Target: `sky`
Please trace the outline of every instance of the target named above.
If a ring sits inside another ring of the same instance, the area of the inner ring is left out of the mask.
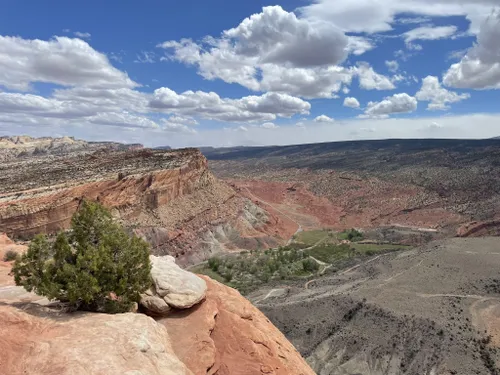
[[[88,0],[84,2],[19,0],[3,0],[0,15],[0,135],[71,136],[81,139],[141,143],[148,147],[168,145],[174,147],[209,146],[221,147],[294,144],[331,141],[391,138],[486,138],[500,136],[500,0],[297,0],[269,1],[185,0],[178,2],[159,0],[113,2]]]

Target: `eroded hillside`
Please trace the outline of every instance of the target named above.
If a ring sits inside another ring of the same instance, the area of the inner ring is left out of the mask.
[[[67,152],[62,155],[33,155],[4,162],[0,167],[0,231],[19,239],[28,239],[38,233],[54,233],[69,226],[71,217],[83,199],[95,200],[112,209],[114,215],[122,221],[124,225],[149,241],[155,254],[170,254],[175,256],[181,264],[197,263],[215,252],[243,249],[253,249],[274,246],[289,238],[296,228],[293,222],[274,215],[238,194],[231,187],[215,178],[209,170],[205,157],[196,148],[174,151],[139,149],[117,150],[106,148],[96,150],[82,150]]]
[[[382,140],[372,141],[343,142],[276,147],[256,147],[225,149],[204,149],[215,175],[228,180],[244,194],[272,205],[294,218],[305,227],[320,227],[325,226],[340,229],[352,227],[365,228],[392,225],[440,229],[447,236],[455,236],[458,228],[461,235],[482,235],[499,233],[498,224],[500,208],[500,142],[496,140]]]

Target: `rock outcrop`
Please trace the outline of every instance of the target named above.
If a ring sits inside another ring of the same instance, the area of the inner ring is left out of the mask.
[[[173,351],[171,339],[166,328],[145,315],[132,313],[116,315],[94,314],[77,314],[70,316],[44,318],[24,312],[12,307],[0,306],[0,319],[2,323],[0,327],[0,373],[12,375],[173,375],[192,375],[192,373]]]
[[[114,315],[87,313],[64,314],[50,306],[48,301],[14,286],[0,286],[0,374],[19,375],[236,375],[310,375],[315,374],[290,342],[283,335],[262,313],[236,291],[204,276],[204,282],[208,287],[205,300],[188,309],[171,311],[169,315],[156,321],[143,314],[131,313]]]
[[[458,228],[457,233],[457,237],[471,237],[494,236],[500,236],[500,220],[489,220],[491,221],[478,222],[476,221],[464,224]]]
[[[34,155],[30,157],[14,159],[0,164],[0,230],[17,239],[29,238],[39,233],[52,234],[69,226],[71,217],[83,199],[96,200],[107,206],[124,225],[150,242],[155,255],[173,255],[179,264],[184,265],[201,262],[216,252],[270,247],[283,243],[297,228],[241,196],[226,184],[216,179],[209,170],[206,158],[196,148],[172,151],[143,149],[135,150],[106,149],[68,152],[61,155]]]
[[[192,273],[184,270],[175,264],[175,259],[170,256],[161,257],[151,256],[150,257],[152,267],[151,272],[153,283],[152,287],[141,296],[141,305],[153,314],[167,314],[172,308],[179,309],[187,309],[199,303],[205,298],[207,287],[204,280]]]
[[[194,374],[241,375],[259,375],[263,374],[286,375],[310,375],[314,373],[290,342],[273,325],[261,312],[235,290],[221,284],[203,275],[208,287],[207,295],[205,301],[188,310],[177,311],[158,321],[166,327],[171,337],[174,351]]]

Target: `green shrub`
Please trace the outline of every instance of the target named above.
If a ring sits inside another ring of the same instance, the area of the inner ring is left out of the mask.
[[[312,259],[308,258],[303,260],[302,261],[303,270],[306,272],[317,272],[319,269],[319,264],[315,261]]]
[[[12,250],[8,250],[4,255],[3,260],[6,262],[8,262],[16,260],[18,257],[18,253]]]
[[[97,203],[83,202],[82,207],[73,215],[70,234],[60,233],[52,244],[45,236],[39,235],[32,241],[26,253],[15,262],[13,269],[16,284],[45,297],[66,303],[71,310],[83,310],[113,313],[129,311],[133,303],[139,301],[141,293],[151,286],[149,252],[149,247],[146,242],[135,236],[130,237],[121,226],[114,222],[110,212]]]
[[[216,257],[213,257],[208,260],[208,264],[210,268],[211,269],[215,272],[217,272],[219,268],[221,263],[220,259]]]
[[[351,229],[351,230],[347,232],[347,239],[352,242],[355,242],[363,240],[364,237],[362,233],[355,229]]]

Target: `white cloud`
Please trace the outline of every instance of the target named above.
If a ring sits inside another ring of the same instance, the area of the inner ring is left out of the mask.
[[[313,21],[297,18],[294,13],[285,11],[279,6],[263,7],[262,12],[247,18],[234,28],[224,31],[219,38],[207,37],[200,43],[185,39],[164,42],[158,46],[166,49],[168,54],[163,60],[173,60],[196,66],[200,75],[209,80],[220,79],[228,83],[237,83],[253,91],[274,91],[307,98],[332,98],[341,88],[343,83],[350,84],[352,71],[336,66],[343,61],[348,53],[361,54],[374,47],[368,39],[360,37],[347,37],[330,22],[317,20]]]
[[[153,128],[151,129],[159,128],[158,124],[152,120],[148,118],[127,113],[100,113],[94,116],[88,118],[88,121],[93,124],[102,125],[122,126],[129,128]]]
[[[348,42],[348,38],[330,22],[320,21],[311,22],[297,18],[293,12],[287,12],[279,6],[269,6],[263,8],[262,12],[251,16],[243,20],[237,27],[224,31],[219,39],[208,37],[205,41],[210,50],[205,52],[196,44],[189,40],[163,42],[160,46],[168,49],[173,47],[174,51],[173,59],[193,64],[200,64],[202,74],[209,75],[205,60],[211,60],[210,63],[215,63],[214,58],[224,55],[229,58],[221,64],[232,61],[238,57],[242,62],[257,64],[288,64],[293,67],[312,67],[337,64],[345,59]]]
[[[423,50],[423,46],[421,44],[413,43],[407,43],[406,46],[408,50],[415,51],[421,51]]]
[[[269,129],[276,129],[280,127],[271,122],[266,122],[261,125],[262,128]]]
[[[21,115],[17,126],[13,127],[11,123],[5,124],[0,113],[0,130],[2,134],[9,135],[25,134],[39,136],[69,135],[90,140],[104,140],[142,143],[148,146],[169,145],[175,147],[222,146],[254,145],[279,145],[363,139],[416,138],[454,138],[467,139],[490,138],[499,135],[500,115],[490,114],[478,114],[414,118],[400,117],[364,120],[352,119],[338,122],[339,126],[333,126],[328,123],[303,122],[300,126],[281,126],[278,132],[258,127],[243,126],[247,131],[231,127],[231,131],[223,129],[200,130],[196,133],[170,132],[160,129],[133,129],[109,126],[93,126],[82,122],[82,126],[69,125],[66,120],[53,119],[45,124],[32,125],[24,121]],[[431,127],[434,121],[442,127]]]
[[[368,39],[363,37],[357,36],[349,36],[348,39],[347,51],[357,56],[362,54],[375,48],[375,45]]]
[[[73,33],[76,37],[83,39],[89,39],[91,38],[91,34],[87,32],[81,32],[77,31]]]
[[[396,60],[393,60],[389,61],[385,61],[385,64],[390,72],[395,73],[399,68],[399,64]]]
[[[343,87],[342,90],[343,93],[347,95],[350,91],[351,90],[347,87]]]
[[[441,26],[437,27],[429,26],[425,26],[413,29],[404,33],[403,36],[407,44],[409,44],[413,41],[418,40],[434,40],[450,38],[452,36],[457,32],[457,27],[452,25],[448,26]]]
[[[396,19],[395,23],[402,24],[418,24],[427,23],[431,22],[431,18],[427,17],[401,17]]]
[[[199,122],[193,118],[188,116],[184,116],[174,115],[169,117],[168,121],[175,123],[178,123],[188,125],[199,125]]]
[[[484,89],[500,89],[500,10],[495,10],[490,15],[482,25],[477,38],[477,42],[458,63],[451,65],[448,71],[444,74],[443,81],[445,85],[457,88]]]
[[[365,32],[370,33],[388,31],[392,29],[392,24],[400,22],[396,16],[411,14],[417,17],[428,16],[433,17],[464,16],[471,22],[470,27],[471,32],[476,33],[482,20],[490,13],[492,8],[498,4],[498,0],[355,0],[317,0],[301,9],[301,13],[306,17],[312,20],[326,20],[333,23],[346,32]],[[420,23],[420,20],[412,23]]]
[[[0,92],[0,112],[13,114],[17,113],[30,114],[33,116],[61,118],[76,118],[88,116],[95,114],[96,110],[94,106],[83,103],[72,103],[30,94],[24,94]]]
[[[401,93],[388,97],[383,100],[379,102],[369,102],[365,111],[365,114],[361,117],[386,117],[392,114],[403,113],[409,113],[415,111],[417,108],[417,100],[405,93]]]
[[[344,60],[346,54],[344,50],[347,46],[348,40],[345,35],[332,24],[328,22],[316,22],[312,23],[305,20],[298,19],[294,13],[285,11],[279,6],[263,7],[262,12],[251,16],[242,21],[237,27],[224,31],[223,36],[232,41],[233,51],[240,55],[251,57],[257,57],[261,63],[290,64],[295,67],[310,67],[335,64]]]
[[[136,55],[136,60],[133,61],[136,63],[155,63],[155,54],[154,52],[146,51],[141,51],[141,53]]]
[[[428,76],[422,80],[422,86],[419,92],[414,96],[420,101],[426,101],[430,102],[427,108],[429,110],[445,110],[449,109],[448,103],[455,103],[470,98],[469,93],[459,94],[448,90],[442,87],[437,76]]]
[[[65,86],[79,86],[97,88],[130,88],[138,85],[130,79],[127,74],[113,67],[105,55],[96,51],[86,42],[80,39],[73,39],[65,37],[57,37],[48,41],[23,39],[19,37],[12,37],[0,36],[0,86],[16,90],[29,90],[32,82],[43,82],[59,84]]]
[[[148,95],[128,88],[114,89],[96,89],[81,87],[78,88],[64,89],[58,89],[54,91],[53,98],[63,101],[74,103],[83,103],[93,106],[101,111],[121,111],[122,108],[126,108],[128,111],[143,112],[148,112]]]
[[[154,91],[153,97],[149,104],[151,109],[162,111],[169,113],[175,113],[192,116],[199,116],[208,119],[231,122],[273,121],[277,117],[290,117],[298,113],[308,114],[311,106],[307,101],[284,94],[274,93],[269,93],[259,96],[249,96],[238,99],[222,99],[215,92],[189,91],[179,94],[168,88],[163,87]]]
[[[288,68],[277,65],[267,65],[262,68],[262,79],[259,85],[261,91],[269,91],[285,93],[310,99],[317,98],[335,98],[337,92],[341,89],[343,84],[348,85],[352,82],[353,70],[335,66],[310,69],[298,68]]]
[[[319,123],[333,123],[334,121],[334,119],[329,117],[330,116],[323,115],[319,115],[321,116],[317,116],[314,120],[314,122]]]
[[[383,75],[376,73],[373,69],[368,63],[364,62],[359,62],[357,67],[355,69],[355,73],[358,77],[360,87],[366,90],[391,90],[396,88],[389,78]]]
[[[346,107],[354,108],[358,108],[360,107],[360,103],[359,102],[356,98],[352,97],[345,97],[343,105]]]

